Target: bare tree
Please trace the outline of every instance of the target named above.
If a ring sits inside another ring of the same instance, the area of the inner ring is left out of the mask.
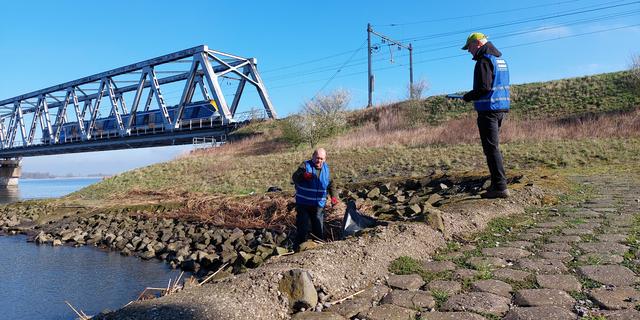
[[[428,91],[430,88],[430,84],[426,79],[422,79],[418,81],[408,85],[409,93],[409,99],[418,100],[422,98],[424,92]]]
[[[633,56],[632,55],[630,69],[632,81],[636,89],[640,90],[640,54],[637,54]]]
[[[291,116],[284,121],[282,125],[283,134],[286,140],[294,144],[308,143],[311,147],[315,147],[321,139],[332,136],[342,131],[346,125],[346,119],[345,112],[351,97],[350,93],[345,90],[338,90],[330,94],[318,96],[313,99],[307,101],[302,104],[302,110],[299,114]]]

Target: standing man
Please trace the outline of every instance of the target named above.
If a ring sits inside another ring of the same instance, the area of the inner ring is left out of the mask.
[[[324,225],[323,223],[324,217],[323,211],[329,194],[332,206],[338,203],[330,174],[329,168],[326,162],[326,152],[323,148],[319,148],[314,151],[311,159],[303,162],[293,174],[292,179],[295,185],[296,193],[296,209],[297,213],[296,220],[297,233],[294,246],[296,251],[300,244],[307,240],[308,234],[311,228],[312,235],[321,240],[324,240]]]
[[[473,90],[466,93],[463,97],[463,101],[473,101],[475,109],[478,114],[477,122],[483,149],[491,176],[491,188],[480,196],[484,198],[509,198],[509,192],[507,188],[505,171],[503,165],[503,158],[499,148],[499,130],[510,108],[509,73],[506,61],[502,57],[501,53],[487,38],[484,34],[478,32],[469,34],[466,43],[461,49],[468,51],[476,62],[474,72]]]

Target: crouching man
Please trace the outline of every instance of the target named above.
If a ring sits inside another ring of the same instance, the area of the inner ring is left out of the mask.
[[[297,234],[295,240],[294,249],[298,250],[300,244],[307,240],[309,232],[316,238],[320,240],[324,240],[324,208],[327,201],[327,197],[330,196],[332,206],[338,203],[331,177],[329,168],[326,162],[326,151],[322,148],[318,148],[313,154],[311,159],[303,162],[293,174],[292,179],[294,183],[296,192],[295,198],[296,202],[296,210],[297,214],[296,219]]]

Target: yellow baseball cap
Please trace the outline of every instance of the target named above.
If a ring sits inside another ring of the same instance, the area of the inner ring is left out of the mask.
[[[486,39],[487,37],[483,33],[475,32],[469,35],[466,41],[466,44],[460,49],[465,50],[467,50],[472,41],[480,40],[482,39]]]

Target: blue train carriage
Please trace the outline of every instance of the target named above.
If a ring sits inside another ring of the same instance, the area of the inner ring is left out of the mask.
[[[205,120],[213,122],[221,118],[214,100],[209,101],[201,101],[186,105],[183,111],[183,118],[182,127],[189,127],[189,120]],[[160,110],[145,111],[137,112],[133,127],[138,130],[161,128],[164,124],[163,117]],[[95,126],[93,133],[94,137],[107,137],[118,134],[118,129],[117,122],[113,114],[108,117],[96,119]],[[77,122],[64,124],[59,139],[61,143],[81,140],[79,127]],[[42,142],[46,144],[50,143],[51,136],[45,128],[42,135]],[[177,106],[173,106],[167,108],[170,117],[173,118],[177,110]],[[130,115],[123,115],[122,118],[123,123],[128,123]],[[85,128],[89,126],[89,121],[84,121]],[[54,133],[58,127],[54,125],[52,129]]]

